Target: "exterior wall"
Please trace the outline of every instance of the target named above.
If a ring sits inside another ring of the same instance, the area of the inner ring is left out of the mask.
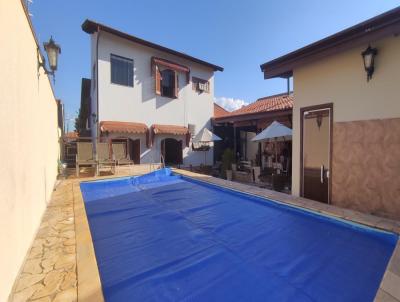
[[[259,144],[252,141],[252,140],[256,135],[256,133],[254,132],[247,132],[247,141],[246,146],[247,150],[246,151],[247,157],[249,161],[254,160],[252,161],[256,162]]]
[[[40,76],[37,75],[37,45],[26,16],[20,1],[0,1],[0,34],[3,42],[0,48],[0,63],[2,67],[0,74],[0,127],[2,131],[0,154],[2,161],[0,168],[0,240],[1,244],[0,255],[1,280],[0,285],[0,301],[6,301],[16,276],[38,228],[43,214],[51,195],[57,174],[57,160],[59,155],[57,113],[57,105],[47,76],[40,69]]]
[[[400,103],[398,89],[400,74],[400,37],[390,37],[371,44],[379,49],[375,62],[375,72],[371,81],[367,82],[362,60],[361,53],[367,45],[328,57],[294,70],[294,76],[295,100],[293,114],[293,160],[292,193],[298,196],[300,192],[300,108],[303,107],[328,103],[333,103],[333,159],[344,156],[339,150],[351,150],[348,145],[350,141],[346,139],[338,139],[338,132],[345,127],[349,129],[354,129],[352,122],[359,121],[385,120],[400,117]],[[343,204],[338,199],[339,189],[347,192],[346,196],[339,195],[341,200],[347,199],[346,206],[355,205],[355,209],[389,215],[394,209],[383,206],[383,204],[399,204],[400,189],[398,181],[399,177],[389,177],[391,172],[380,174],[395,188],[398,197],[384,197],[378,193],[354,198],[354,184],[349,185],[347,190],[345,186],[332,187],[332,202]],[[375,153],[369,150],[370,145],[366,144],[359,154],[359,160],[364,161],[368,160],[379,163],[388,159],[388,149],[381,149]],[[379,134],[382,138],[389,132],[394,138],[395,128],[378,127]],[[360,178],[364,175],[371,175],[371,169],[369,165],[364,165],[361,171],[357,172]],[[400,156],[394,156],[392,165],[390,169],[395,169],[400,161]],[[374,175],[370,180],[380,185],[379,174]],[[333,183],[335,183],[335,164],[331,172]],[[349,167],[342,167],[347,173],[354,173]],[[385,148],[394,148],[395,139]],[[397,208],[393,214],[400,217],[400,212]],[[356,131],[350,134],[354,137],[360,134]],[[364,186],[356,187],[365,190]],[[397,176],[400,171],[398,165]],[[367,127],[362,129],[371,129]]]
[[[138,122],[144,123],[148,126],[156,124],[178,125],[187,127],[189,123],[196,125],[196,133],[206,127],[211,130],[211,118],[213,114],[214,83],[213,70],[200,65],[169,54],[125,40],[104,32],[100,32],[98,69],[99,73],[99,121],[115,121]],[[160,57],[189,67],[191,71],[190,75],[210,81],[210,93],[198,93],[192,89],[191,82],[187,84],[185,74],[179,72],[179,96],[176,100],[155,95],[155,88],[154,78],[151,72],[151,56]],[[127,87],[111,83],[111,77],[110,54],[114,54],[134,60],[134,87]],[[184,165],[204,163],[204,152],[195,152],[186,147],[183,151]],[[142,157],[143,163],[149,162],[155,159],[159,160],[159,147],[157,143],[160,139],[156,138],[153,149],[147,151],[146,156]],[[207,155],[207,164],[213,164],[213,153],[212,148]],[[145,141],[141,144],[145,149]],[[92,48],[96,45],[92,41]]]

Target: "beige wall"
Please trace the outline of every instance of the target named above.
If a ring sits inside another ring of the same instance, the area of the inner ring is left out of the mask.
[[[50,197],[57,176],[58,141],[57,108],[54,96],[48,78],[41,69],[40,77],[37,76],[37,62],[36,43],[22,6],[19,0],[0,1],[0,35],[1,39],[0,56],[0,127],[1,131],[0,156],[1,160],[0,169],[0,240],[1,244],[0,253],[0,301],[6,301],[16,276],[37,229],[43,212]]]
[[[364,120],[385,119],[400,117],[400,98],[399,94],[400,76],[400,37],[390,37],[370,44],[374,47],[377,47],[379,52],[376,58],[375,72],[371,81],[367,82],[362,60],[361,53],[368,45],[365,45],[306,65],[294,70],[294,92],[295,100],[293,114],[293,163],[292,190],[294,195],[299,195],[300,189],[300,108],[303,107],[327,103],[333,103],[333,109],[334,123]]]

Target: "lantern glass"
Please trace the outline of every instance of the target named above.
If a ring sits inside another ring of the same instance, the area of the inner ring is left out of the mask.
[[[44,43],[44,47],[47,54],[48,59],[50,68],[53,72],[57,70],[58,59],[58,55],[61,51],[60,47],[54,41],[52,37],[51,37],[49,41],[50,42]]]
[[[47,54],[50,68],[53,72],[54,71],[57,69],[57,60],[58,54],[56,50],[57,49],[52,48],[48,48],[47,50]]]
[[[364,64],[366,70],[367,68],[367,70],[371,68],[373,60],[373,54],[370,52],[364,55]]]
[[[373,47],[369,46],[368,47],[364,52],[363,50],[362,54],[364,65],[365,70],[367,73],[367,81],[369,81],[372,77],[373,72],[374,74],[374,64],[375,56],[376,56],[378,52],[376,48],[371,48]]]

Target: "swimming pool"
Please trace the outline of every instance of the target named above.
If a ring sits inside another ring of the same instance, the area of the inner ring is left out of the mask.
[[[345,222],[271,201],[171,174],[169,170],[165,169],[139,177],[80,183],[93,240],[105,301],[329,301],[373,301],[388,262],[398,239],[397,235]]]

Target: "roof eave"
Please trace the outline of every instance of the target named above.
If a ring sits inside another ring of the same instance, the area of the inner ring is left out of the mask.
[[[400,32],[400,7],[397,8],[356,25],[297,50],[260,65],[261,70],[264,74],[264,79],[279,77],[286,78],[293,75],[293,69],[300,66],[322,58],[340,52],[365,44],[370,43],[391,35],[398,35]]]
[[[219,66],[202,60],[169,48],[150,42],[128,34],[107,26],[88,19],[86,19],[82,24],[82,30],[88,34],[92,34],[100,30],[113,34],[121,38],[127,39],[127,40],[144,45],[148,47],[160,50],[165,52],[185,59],[196,63],[202,65],[206,66],[213,69],[215,71],[219,71],[223,72],[224,68]]]
[[[270,118],[275,117],[281,116],[288,115],[292,114],[293,110],[292,108],[287,108],[289,109],[280,109],[272,111],[264,112],[245,113],[243,114],[231,115],[219,117],[214,117],[214,119],[213,119],[215,123],[225,123],[249,120],[254,119]]]

